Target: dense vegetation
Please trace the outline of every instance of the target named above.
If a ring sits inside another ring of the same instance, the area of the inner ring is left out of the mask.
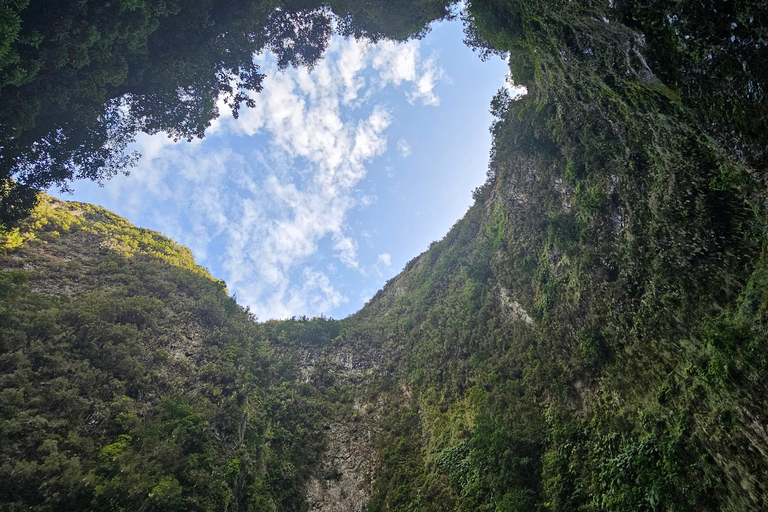
[[[502,91],[493,102],[494,140],[488,183],[476,192],[477,203],[448,236],[415,261],[357,316],[362,322],[400,324],[411,348],[405,377],[414,389],[410,409],[392,413],[381,447],[385,464],[372,510],[761,510],[766,499],[766,387],[765,131],[765,3],[756,2],[522,2],[470,1],[466,15],[468,42],[482,52],[508,53],[514,81],[529,88],[526,96],[514,100]]]
[[[156,233],[136,228],[102,208],[44,198],[31,218],[2,240],[8,256],[0,258],[0,401],[0,480],[0,507],[4,510],[212,510],[301,510],[301,489],[322,447],[318,423],[333,402],[310,384],[298,386],[285,363],[275,363],[266,345],[269,333],[227,295],[224,285],[195,264],[189,251]]]
[[[224,286],[195,265],[188,251],[97,208],[48,200],[5,238],[0,293],[2,304],[0,463],[0,503],[10,509],[303,510],[306,485],[324,453],[329,422],[360,422],[362,403],[379,424],[371,446],[380,465],[370,486],[369,510],[554,511],[763,510],[768,494],[763,475],[768,474],[768,381],[768,249],[766,245],[766,25],[766,2],[676,1],[631,2],[471,0],[464,14],[468,42],[482,54],[508,53],[513,77],[529,94],[512,99],[502,90],[492,103],[494,140],[487,184],[475,191],[475,204],[447,235],[411,263],[357,314],[342,321],[297,319],[257,324],[227,296]],[[445,13],[445,3],[425,2],[396,14],[374,2],[333,3],[334,11],[353,13],[341,27],[348,34],[406,36],[424,29],[422,21]],[[344,373],[338,354],[369,354],[371,373]]]

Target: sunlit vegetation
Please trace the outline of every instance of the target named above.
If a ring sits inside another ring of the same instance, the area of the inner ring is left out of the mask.
[[[317,425],[327,401],[310,383],[299,387],[272,364],[263,328],[228,296],[223,284],[195,265],[189,250],[154,232],[133,227],[126,221],[98,207],[46,199],[7,239],[0,284],[1,393],[0,449],[3,453],[1,503],[11,510],[252,510],[297,510],[302,484],[323,443]]]

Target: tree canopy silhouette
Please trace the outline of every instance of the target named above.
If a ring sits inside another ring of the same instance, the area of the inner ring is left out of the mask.
[[[240,105],[253,106],[251,93],[260,91],[263,77],[252,56],[265,48],[277,54],[279,66],[312,66],[320,58],[332,34],[334,16],[341,33],[358,37],[403,39],[424,34],[430,21],[449,15],[446,1],[397,2],[403,9],[382,0],[322,2],[315,0],[63,0],[18,0],[0,5],[0,225],[24,216],[35,203],[36,190],[57,186],[64,188],[74,179],[103,180],[129,168],[139,156],[126,150],[137,134],[165,132],[175,140],[199,138],[218,115],[217,101],[221,97],[237,115]]]

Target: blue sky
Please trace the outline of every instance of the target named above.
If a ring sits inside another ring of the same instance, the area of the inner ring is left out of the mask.
[[[471,191],[484,182],[491,142],[489,104],[495,92],[506,84],[507,63],[498,58],[483,62],[464,45],[460,21],[437,23],[424,39],[400,44],[384,42],[377,45],[334,37],[324,58],[311,72],[299,68],[277,73],[273,56],[266,54],[255,57],[268,77],[253,109],[244,109],[236,121],[225,110],[202,140],[174,143],[163,135],[138,137],[136,148],[143,156],[129,176],[117,176],[100,187],[92,182],[75,182],[73,194],[55,194],[64,199],[100,204],[140,226],[156,230],[191,248],[198,262],[227,283],[229,291],[262,320],[300,315],[342,318],[356,311],[411,259],[428,248],[430,243],[443,237],[471,204]]]

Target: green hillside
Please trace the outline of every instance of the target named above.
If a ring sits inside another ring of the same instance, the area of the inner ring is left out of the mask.
[[[469,6],[469,41],[482,52],[509,52],[514,81],[529,88],[526,96],[514,100],[502,91],[491,104],[496,120],[488,183],[475,192],[476,204],[451,232],[385,287],[355,319],[401,331],[410,348],[402,371],[412,390],[410,409],[393,412],[380,446],[385,461],[371,510],[762,510],[766,499],[767,442],[764,392],[766,384],[765,129],[764,66],[764,4],[664,2],[633,3],[474,1]]]
[[[468,42],[482,54],[509,54],[513,77],[529,94],[515,99],[502,90],[492,102],[494,138],[487,183],[474,192],[475,204],[448,234],[411,262],[358,313],[341,321],[303,318],[259,323],[228,296],[224,284],[196,265],[189,250],[97,207],[45,198],[32,215],[4,236],[0,261],[0,510],[92,510],[647,511],[762,511],[768,501],[768,292],[766,190],[768,5],[764,2],[630,2],[473,0],[464,14]]]
[[[313,386],[295,387],[282,383],[287,377],[266,346],[265,330],[227,294],[223,283],[195,264],[190,251],[155,232],[133,227],[126,220],[98,207],[44,198],[31,217],[4,239],[5,254],[0,260],[0,394],[1,510],[275,510],[301,510],[300,490],[322,444],[316,418],[327,406]]]

